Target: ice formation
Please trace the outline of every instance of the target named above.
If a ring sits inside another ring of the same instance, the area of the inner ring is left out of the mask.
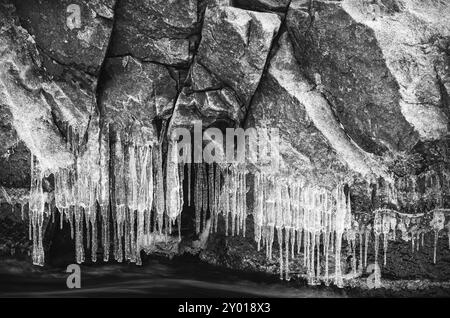
[[[293,182],[289,180],[281,180],[271,175],[266,175],[258,172],[255,177],[255,207],[254,212],[255,240],[259,248],[265,247],[267,257],[272,258],[275,233],[278,242],[280,266],[280,277],[289,280],[289,259],[303,247],[303,258],[310,284],[317,283],[320,277],[327,283],[331,277],[329,269],[329,259],[330,253],[335,252],[335,260],[334,279],[337,286],[342,286],[342,273],[340,264],[341,244],[343,234],[351,229],[351,209],[348,191],[346,195],[342,184],[331,190],[312,185],[308,185],[304,182]],[[324,267],[322,272],[321,257],[323,257]]]
[[[179,229],[181,220],[180,215],[183,204],[182,192],[183,172],[177,160],[177,144],[172,142],[168,145],[170,155],[167,162],[163,162],[162,145],[158,143],[145,143],[139,138],[129,138],[124,142],[118,133],[110,133],[107,129],[100,134],[100,147],[85,155],[79,155],[79,137],[69,129],[68,146],[76,155],[76,162],[74,166],[53,171],[43,171],[33,155],[31,170],[32,178],[29,204],[30,222],[30,234],[33,240],[33,264],[44,265],[44,250],[42,244],[44,215],[50,215],[52,211],[59,211],[62,225],[63,219],[69,222],[72,236],[75,241],[76,260],[79,264],[85,261],[85,247],[90,248],[92,262],[97,260],[98,243],[100,238],[102,245],[104,261],[108,261],[112,249],[114,258],[118,262],[125,260],[141,264],[140,251],[153,241],[153,235],[171,235],[173,225],[177,223]],[[54,201],[47,200],[48,195],[43,190],[43,179],[52,173],[54,177]],[[101,234],[97,233],[101,226]]]
[[[197,235],[204,229],[209,215],[212,222],[211,231],[217,231],[219,215],[222,215],[225,221],[225,234],[234,236],[241,234],[245,236],[245,222],[247,215],[247,207],[246,198],[248,190],[247,191],[246,177],[248,172],[244,164],[203,164],[193,164],[195,173],[194,176],[194,199],[193,197],[195,212],[195,228]]]
[[[443,208],[443,195],[449,192],[450,186],[448,174],[426,173],[420,177],[397,178],[394,182],[368,180],[368,195],[375,189],[381,207],[368,214],[351,212],[351,185],[339,181],[332,187],[325,187],[299,177],[285,177],[239,163],[185,163],[181,161],[176,141],[169,140],[166,144],[145,141],[143,137],[124,136],[107,128],[98,131],[99,144],[87,146],[83,153],[79,146],[80,140],[77,133],[68,128],[68,147],[75,155],[76,161],[73,166],[45,172],[34,155],[31,161],[31,187],[29,203],[30,237],[33,241],[33,264],[44,265],[43,230],[45,221],[57,211],[61,214],[61,228],[64,220],[69,222],[76,249],[76,261],[81,264],[86,258],[86,251],[90,250],[91,260],[95,262],[100,248],[103,252],[103,260],[129,261],[141,264],[140,252],[150,250],[157,241],[170,236],[177,225],[177,238],[181,241],[181,215],[184,205],[194,206],[194,226],[196,234],[218,231],[219,220],[223,220],[225,235],[246,235],[246,219],[251,213],[254,223],[254,238],[257,250],[263,249],[269,259],[278,258],[281,279],[290,280],[292,264],[300,259],[309,284],[332,283],[343,287],[345,279],[360,276],[368,265],[369,242],[374,244],[374,262],[386,265],[389,241],[399,238],[410,242],[413,253],[424,245],[425,234],[432,232],[435,246],[433,261],[437,262],[436,249],[439,234],[450,229],[449,210]],[[423,200],[434,203],[428,213],[416,213],[415,209]],[[253,180],[253,209],[247,209],[248,180]],[[50,175],[54,176],[54,192],[49,192],[44,185]],[[343,249],[351,256],[350,269],[344,268]],[[395,207],[411,208],[413,213],[400,213]],[[185,199],[183,185],[187,187]]]

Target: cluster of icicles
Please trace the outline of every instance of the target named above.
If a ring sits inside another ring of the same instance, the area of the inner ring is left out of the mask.
[[[450,173],[447,169],[442,169],[438,172],[431,170],[419,175],[407,175],[403,177],[396,178],[395,182],[386,182],[377,192],[385,195],[385,203],[390,203],[403,208],[401,209],[407,211],[410,213],[417,213],[417,209],[423,202],[437,206],[442,206],[444,203],[444,197],[450,195]],[[373,185],[377,186],[377,182],[368,182],[368,186]],[[369,196],[373,189],[369,187]]]
[[[42,170],[36,158],[32,156],[31,174],[32,178],[29,204],[30,236],[33,240],[33,264],[44,266],[43,231],[44,215],[50,216],[55,211],[60,212],[61,228],[64,220],[70,222],[71,234],[75,240],[76,260],[79,264],[85,261],[85,246],[91,250],[91,258],[94,263],[97,259],[98,241],[102,244],[104,261],[110,260],[110,248],[113,247],[114,259],[119,262],[126,260],[141,264],[140,251],[145,247],[155,243],[155,238],[170,235],[174,225],[181,227],[180,215],[183,204],[182,188],[183,176],[177,161],[176,144],[169,143],[168,156],[164,170],[161,144],[140,145],[132,141],[122,142],[117,133],[114,143],[110,143],[107,136],[100,144],[99,154],[95,159],[79,157],[73,167],[51,172]],[[54,200],[50,200],[43,190],[43,179],[51,174],[54,176]],[[69,147],[76,153],[74,143],[71,139]],[[101,221],[101,233],[97,233],[99,226],[98,221]]]
[[[434,234],[434,244],[433,263],[436,263],[436,255],[439,233],[446,228],[450,247],[450,220],[446,221],[446,216],[450,216],[450,209],[443,209],[437,208],[429,212],[417,214],[406,214],[396,211],[388,209],[379,209],[374,212],[374,216],[372,224],[366,224],[364,231],[369,233],[372,227],[375,239],[375,262],[378,263],[378,255],[380,236],[383,235],[383,243],[384,257],[383,264],[386,265],[388,245],[389,240],[396,241],[397,232],[400,232],[401,239],[405,241],[411,241],[411,246],[412,252],[419,251],[420,247],[425,245],[425,235],[431,232]]]
[[[162,145],[155,143],[146,145],[132,140],[121,141],[120,135],[114,135],[114,141],[109,140],[109,134],[103,134],[96,159],[78,157],[73,167],[51,172],[42,170],[36,158],[32,155],[31,174],[31,187],[29,204],[30,236],[33,241],[33,264],[44,265],[43,231],[45,216],[52,216],[54,211],[59,211],[62,228],[64,219],[69,222],[76,249],[76,260],[79,264],[85,261],[85,249],[90,249],[92,261],[96,262],[99,240],[103,250],[103,261],[109,261],[111,249],[117,262],[125,260],[141,264],[140,252],[162,237],[167,239],[176,225],[181,241],[181,212],[184,205],[193,206],[195,211],[195,230],[197,234],[206,231],[214,232],[218,230],[219,214],[223,218],[226,235],[246,235],[246,218],[250,212],[247,207],[248,171],[244,164],[186,164],[178,161],[179,155],[175,142],[169,142],[166,161],[162,155]],[[343,286],[344,278],[357,277],[367,265],[368,243],[373,234],[375,250],[375,263],[378,263],[379,237],[383,235],[384,264],[389,240],[395,239],[396,232],[400,231],[403,239],[412,241],[412,250],[418,249],[426,233],[434,231],[436,244],[439,232],[445,228],[450,229],[450,222],[445,224],[445,217],[449,210],[438,209],[426,214],[408,215],[385,209],[376,211],[372,220],[358,221],[358,215],[351,213],[350,189],[343,184],[338,184],[334,190],[312,185],[303,180],[277,177],[270,173],[257,172],[252,175],[254,192],[252,211],[254,226],[254,237],[259,251],[263,247],[268,258],[273,259],[273,245],[277,244],[281,279],[290,280],[290,263],[299,255],[303,255],[303,264],[309,284],[334,282],[338,286]],[[352,256],[351,273],[342,273],[341,258],[344,240],[348,241],[344,248],[350,248]],[[389,202],[400,201],[396,186],[388,185],[385,190]],[[54,197],[44,191],[44,178],[54,175]],[[443,186],[449,188],[447,183],[436,185],[436,178],[429,177],[425,180],[441,191]],[[77,154],[76,143],[71,140],[69,147]],[[187,189],[187,199],[184,203],[183,184]],[[440,196],[435,203],[443,203]],[[436,263],[436,247],[433,258]],[[359,258],[356,252],[359,248]]]
[[[154,244],[162,237],[166,239],[172,234],[172,229],[176,226],[181,241],[181,213],[183,206],[183,184],[187,172],[188,206],[195,206],[195,226],[197,235],[206,229],[206,219],[211,219],[210,231],[217,230],[218,218],[219,213],[224,214],[226,232],[233,235],[245,233],[246,205],[246,171],[244,165],[238,164],[185,164],[179,161],[178,151],[176,142],[169,142],[166,161],[162,155],[162,146],[156,142],[145,146],[133,139],[122,141],[119,134],[115,134],[110,140],[108,131],[102,135],[98,152],[94,159],[76,155],[76,162],[72,167],[50,172],[42,170],[35,156],[32,156],[31,174],[32,178],[29,204],[30,236],[33,241],[33,264],[44,266],[43,231],[44,216],[54,216],[55,210],[60,213],[61,229],[65,220],[69,222],[72,236],[75,241],[76,260],[79,264],[85,261],[86,248],[90,249],[92,261],[96,263],[99,241],[102,245],[104,262],[109,260],[112,247],[114,259],[119,262],[125,260],[141,264],[140,251]],[[43,190],[43,179],[54,175],[54,200]],[[68,139],[68,148],[78,155],[76,134],[68,134],[75,136]]]
[[[313,284],[323,281],[327,284],[333,276],[336,286],[343,286],[343,281],[340,258],[341,254],[342,240],[344,233],[351,229],[351,209],[349,193],[345,194],[344,185],[339,185],[332,191],[323,188],[305,185],[304,183],[278,179],[271,175],[256,173],[255,178],[255,195],[254,212],[255,240],[259,248],[265,247],[267,258],[272,259],[272,248],[275,238],[278,243],[280,268],[280,278],[290,280],[289,265],[289,259],[294,258],[296,253],[299,253],[303,245],[303,265],[306,269],[309,283]],[[329,272],[330,253],[335,253],[334,264],[334,273]],[[323,267],[320,259],[323,255]],[[320,252],[321,244],[323,253]]]

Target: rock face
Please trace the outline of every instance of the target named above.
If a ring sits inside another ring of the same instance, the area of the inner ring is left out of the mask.
[[[120,56],[129,54],[142,60],[172,65],[187,65],[191,58],[191,42],[188,38],[198,32],[198,22],[197,1],[193,0],[186,1],[180,0],[175,1],[153,0],[147,0],[142,3],[137,3],[131,0],[119,1],[116,10],[116,15],[115,26],[111,50],[111,55],[116,56]]]
[[[197,62],[221,80],[223,84],[232,88],[236,93],[244,105],[246,105],[258,86],[273,39],[279,29],[280,21],[276,15],[271,14],[251,12],[230,7],[218,7],[206,10],[202,39],[198,51],[198,57]]]
[[[441,99],[439,74],[447,59],[446,54],[441,48],[448,39],[448,27],[440,24],[436,11],[444,12],[449,8],[439,2],[431,2],[429,9],[433,12],[427,20],[416,14],[419,10],[415,1],[383,1],[378,4],[371,4],[367,1],[347,1],[339,2],[313,1],[293,1],[289,9],[287,20],[287,27],[296,50],[296,57],[308,77],[323,87],[324,92],[335,107],[336,114],[352,138],[365,150],[378,154],[386,149],[407,150],[416,144],[419,139],[436,139],[448,134],[448,118],[445,114]]]
[[[148,63],[142,63],[130,57],[122,58],[110,58],[106,60],[104,68],[104,75],[106,79],[102,82],[101,102],[101,106],[105,123],[112,124],[121,130],[131,129],[133,125],[151,130],[156,119],[168,118],[172,113],[177,94],[176,83],[171,76],[167,67],[158,64]],[[153,134],[156,136],[156,130]]]
[[[189,87],[182,91],[177,103],[171,125],[171,129],[181,126],[186,127],[191,127],[194,120],[202,120],[205,128],[222,121],[231,124],[238,124],[244,119],[248,105],[260,81],[273,40],[279,29],[280,19],[275,14],[252,12],[227,6],[211,6],[206,9],[202,33],[202,39],[199,46],[197,56],[191,67],[188,81]]]
[[[102,251],[102,259],[142,263],[141,253],[195,253],[206,262],[241,270],[278,274],[285,279],[306,279],[310,284],[329,283],[361,287],[369,264],[382,263],[382,276],[390,281],[419,279],[440,282],[449,280],[447,239],[450,229],[450,164],[449,159],[450,69],[450,5],[444,1],[390,0],[309,1],[305,0],[157,0],[35,1],[0,0],[0,256],[18,253],[42,265],[56,227],[48,219],[54,213],[73,227],[77,262],[87,261],[87,240],[93,262]],[[186,164],[187,155],[176,147],[176,128],[192,130],[196,122],[201,123],[207,139],[221,155],[224,151],[220,139],[211,138],[228,128],[277,129],[277,136],[258,133],[258,148],[279,154],[279,169],[256,163]],[[31,222],[32,245],[28,242],[20,213]]]
[[[249,10],[259,11],[276,12],[284,12],[288,8],[290,0],[252,0],[248,1],[244,0],[237,0],[233,2],[235,6],[241,8]]]
[[[320,167],[321,171],[325,171],[329,163],[320,164],[320,160],[325,160],[330,158],[333,164],[339,164],[334,151],[327,142],[325,137],[321,133],[314,125],[309,117],[305,108],[295,97],[290,94],[289,87],[284,86],[286,83],[296,85],[304,85],[309,86],[297,68],[293,55],[293,51],[286,34],[281,36],[279,48],[271,60],[267,73],[263,80],[253,100],[246,126],[258,126],[277,127],[281,129],[282,142],[281,151],[283,156],[297,156],[291,159],[293,161],[288,163],[288,167],[295,167],[306,172],[313,170],[315,165],[314,161],[319,160],[316,164]],[[291,68],[293,71],[288,83],[279,77],[285,68]],[[312,138],[315,140],[307,141]],[[285,160],[289,161],[290,157]]]
[[[54,165],[64,165],[70,163],[72,157],[70,153],[65,151],[61,137],[56,130],[56,126],[52,125],[51,107],[42,95],[43,86],[51,84],[43,81],[42,74],[32,57],[37,58],[37,54],[27,33],[14,24],[14,20],[5,13],[1,12],[2,16],[2,34],[1,38],[2,58],[0,64],[2,70],[1,75],[2,103],[8,107],[15,131],[33,152],[45,162],[46,156],[52,156]],[[46,164],[50,165],[48,159]]]
[[[23,25],[34,38],[39,49],[56,63],[68,66],[73,66],[89,74],[98,75],[107,48],[112,27],[113,11],[115,0],[97,0],[88,2],[82,1],[57,1],[48,0],[44,1],[13,1]]]

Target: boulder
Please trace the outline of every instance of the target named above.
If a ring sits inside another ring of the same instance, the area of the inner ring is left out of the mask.
[[[109,43],[113,22],[115,0],[100,0],[90,1],[76,0],[52,1],[54,0],[32,1],[13,0],[22,24],[34,38],[37,46],[42,53],[48,55],[52,60],[48,62],[73,67],[93,75],[98,75]]]
[[[172,113],[177,95],[177,88],[175,80],[172,78],[168,68],[162,65],[151,63],[142,63],[131,57],[124,57],[120,58],[108,58],[105,63],[104,74],[105,77],[102,83],[99,95],[103,124],[112,124],[116,130],[125,133],[139,127],[150,134],[150,136],[157,137],[156,124],[156,120],[166,119],[170,117]]]
[[[113,38],[112,40],[110,56],[122,56],[128,54],[145,61],[156,62],[171,65],[187,65],[192,57],[189,37],[199,31],[198,30],[197,0],[177,0],[173,1],[157,0],[147,0],[141,3],[130,0],[119,1],[116,10],[116,14]]]
[[[443,42],[448,35],[448,27],[435,21],[443,20],[448,9],[447,5],[439,1],[421,5],[421,13],[430,10],[429,20],[420,17],[417,1],[400,1],[404,6],[394,5],[394,1],[382,1],[372,5],[367,1],[345,1],[339,2],[317,1],[312,2],[297,0],[291,3],[287,18],[287,28],[295,49],[295,55],[306,76],[320,87],[333,106],[337,117],[353,140],[362,148],[369,152],[379,154],[387,150],[409,150],[421,139],[434,139],[446,136],[448,119],[440,106],[439,75],[443,72],[438,70],[445,56],[445,52],[440,52],[438,44]],[[418,43],[428,43],[422,49]]]
[[[273,40],[278,31],[280,24],[280,19],[276,14],[254,12],[226,6],[219,7],[209,8],[206,11],[201,43],[198,49],[197,62],[221,81],[225,85],[235,91],[242,105],[247,105],[254,93],[260,81]]]

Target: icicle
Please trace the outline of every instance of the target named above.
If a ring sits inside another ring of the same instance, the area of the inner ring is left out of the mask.
[[[341,251],[342,233],[338,232],[337,231],[336,235],[335,260],[335,282],[336,286],[341,287],[343,287],[342,273],[341,270]]]
[[[316,233],[316,238],[317,253],[316,258],[317,266],[316,277],[319,278],[321,274],[320,269],[320,233]]]
[[[441,210],[435,210],[433,213],[433,218],[430,223],[431,226],[434,230],[434,245],[433,262],[435,265],[436,261],[436,253],[437,247],[439,230],[440,231],[444,229],[445,219],[445,215],[443,211]]]
[[[336,219],[335,224],[336,238],[335,255],[336,253],[335,262],[335,284],[339,287],[343,287],[343,284],[341,268],[341,252],[342,236],[346,227],[346,219],[348,218],[347,214],[350,213],[349,208],[349,202],[346,202],[346,198],[344,192],[343,186],[341,184],[336,190]]]
[[[325,283],[328,287],[329,281],[329,248],[330,238],[331,232],[327,232],[325,233],[324,234],[324,245],[325,263],[325,272],[324,277],[325,279]]]
[[[263,220],[263,208],[264,204],[263,187],[263,178],[260,173],[255,174],[254,197],[254,207],[255,207],[253,215],[255,240],[257,244],[257,250],[260,251],[261,245],[262,232]]]
[[[91,240],[90,242],[91,235],[90,231],[89,216],[91,216],[87,213],[84,213],[83,221],[86,228],[86,243],[87,249],[90,249]]]
[[[230,177],[229,181],[230,187],[230,204],[231,224],[231,235],[234,236],[235,234],[235,224],[237,213],[236,209],[237,207],[236,197],[237,191],[236,170],[235,166],[231,166],[230,173]]]
[[[162,155],[162,150],[160,144],[155,144],[155,161],[154,163],[156,168],[154,202],[155,200],[156,216],[156,221],[158,226],[158,230],[160,234],[162,234],[163,222],[163,217],[165,210],[164,186],[163,180]]]
[[[291,228],[290,231],[291,231],[290,236],[290,242],[289,242],[291,250],[291,258],[294,259],[295,257],[295,248],[296,236],[295,238],[296,233],[295,228]]]
[[[288,281],[290,280],[289,261],[289,249],[290,233],[289,229],[285,229],[285,280]]]
[[[177,146],[176,142],[170,142],[169,144],[167,165],[166,172],[166,204],[167,214],[170,222],[174,222],[182,210],[183,202],[183,197],[182,189],[180,186],[179,173],[178,169],[179,165],[178,160],[178,153]]]
[[[180,243],[182,239],[181,234],[181,213],[178,217],[177,221],[178,231],[178,240]]]
[[[280,276],[280,280],[283,280],[283,268],[284,270],[283,261],[283,234],[281,229],[277,229],[277,238],[279,246],[279,260]]]
[[[248,193],[247,184],[247,179],[246,181],[247,171],[244,166],[244,170],[242,173],[242,187],[241,185],[242,193],[242,209],[241,207],[242,213],[242,226],[243,236],[246,237],[246,229],[247,209],[247,191]]]
[[[434,242],[433,259],[433,263],[436,264],[436,260],[437,256],[436,258],[437,251],[438,235],[439,231],[437,230],[435,230],[434,233]]]
[[[63,208],[61,208],[60,210],[59,208],[60,220],[60,227],[61,231],[63,229],[64,215]]]
[[[227,166],[225,166],[224,173],[224,179],[225,177],[224,184],[223,195],[225,204],[223,214],[224,214],[225,224],[225,236],[227,236],[229,232],[228,227],[229,229],[229,215],[231,206],[230,199],[231,183],[230,172],[230,168]]]
[[[269,260],[272,260],[272,248],[274,241],[274,228],[275,227],[271,226],[269,228],[269,240],[267,244],[268,246],[268,256]]]
[[[383,234],[383,241],[384,257],[384,266],[386,266],[387,258],[388,239],[388,234],[384,233],[386,234]]]
[[[379,233],[375,233],[375,252],[374,250],[375,256],[375,266],[379,265],[378,264],[378,260],[379,244],[379,238],[380,234]]]
[[[215,212],[216,214],[214,219],[214,223],[212,227],[215,233],[216,232],[217,232],[219,213],[221,208],[221,204],[220,200],[221,196],[221,172],[219,164],[215,164],[215,184],[214,188],[215,198],[215,204],[216,204],[215,208]]]
[[[75,236],[76,256],[76,260],[78,264],[80,264],[84,262],[84,256],[83,235],[83,212],[82,208],[78,207],[75,207]]]
[[[123,226],[126,205],[127,203],[125,165],[125,154],[120,136],[120,134],[116,134],[115,150],[114,155],[114,188],[115,202],[113,214],[114,218],[114,258],[118,261],[122,261],[123,256],[122,252]],[[109,242],[109,224],[105,225],[104,242]],[[104,258],[109,257],[105,253]],[[109,222],[109,216],[106,221],[104,222]]]
[[[92,262],[96,262],[97,260],[97,251],[98,247],[97,238],[97,230],[96,213],[92,213],[89,218],[89,220],[91,227],[92,231],[91,236],[91,258]]]
[[[371,232],[367,230],[365,231],[364,240],[364,268],[368,267],[367,266],[367,261],[368,249],[369,237]]]
[[[109,237],[109,225],[110,183],[109,171],[110,167],[110,161],[109,163],[110,153],[109,126],[106,126],[106,131],[101,131],[100,148],[100,168],[99,197],[98,201],[99,205],[99,211],[101,218],[101,238],[103,246],[103,257],[104,261],[109,261],[109,255],[110,242]],[[93,245],[97,246],[97,236],[93,237]],[[92,257],[94,257],[94,251],[92,251]]]
[[[201,220],[202,198],[202,191],[203,173],[202,169],[201,164],[195,164],[195,187],[194,194],[195,216],[195,222],[196,234],[200,233]]]
[[[310,267],[309,271],[310,275],[310,284],[314,284],[316,283],[315,278],[315,246],[316,248],[315,234],[312,232],[310,232],[310,240],[311,244],[310,253]]]
[[[361,274],[363,271],[363,238],[363,234],[361,231],[358,233],[358,237],[359,241],[358,240],[359,248],[359,257],[358,270]]]
[[[206,227],[207,217],[207,212],[209,207],[208,196],[208,177],[207,173],[206,164],[202,164],[201,166],[202,172],[202,192],[201,190],[202,197],[202,212],[203,210],[201,221],[203,231]]]
[[[187,168],[188,176],[187,174],[188,182],[188,206],[191,206],[191,180],[192,176],[191,175],[192,165],[191,163],[187,163]]]
[[[309,232],[305,231],[304,232],[304,268],[305,266],[308,270],[310,266],[309,265]]]
[[[30,232],[33,242],[33,264],[36,265],[43,266],[44,263],[43,234],[43,225],[45,205],[45,200],[42,181],[45,173],[42,170],[36,157],[32,155],[31,158],[31,185],[30,189],[29,212]]]
[[[209,205],[210,217],[213,223],[214,222],[215,222],[216,213],[215,206],[216,208],[215,197],[215,188],[214,169],[214,165],[212,162],[208,167],[208,185],[209,193],[208,191],[209,196],[208,201],[209,201]]]

